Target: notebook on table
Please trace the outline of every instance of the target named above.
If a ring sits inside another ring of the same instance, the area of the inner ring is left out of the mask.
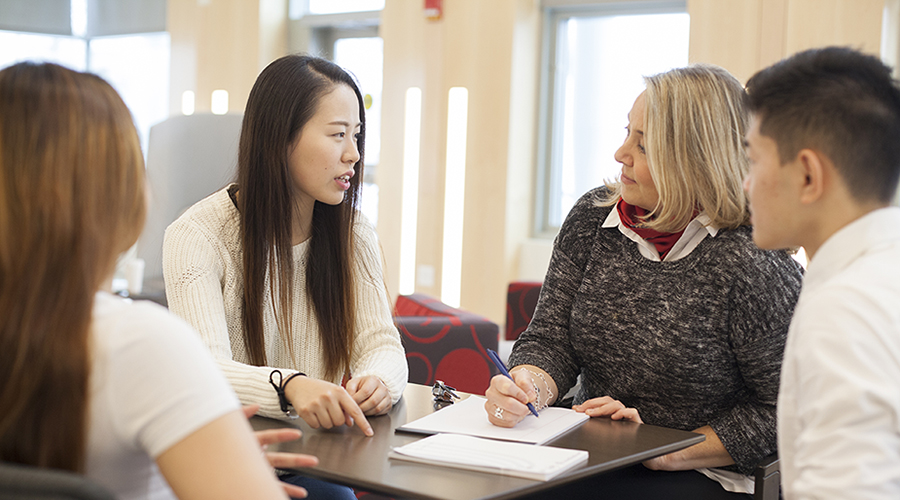
[[[467,435],[493,439],[533,444],[543,444],[588,420],[588,416],[570,409],[551,407],[541,409],[539,418],[529,414],[513,428],[504,428],[493,425],[489,420],[484,408],[485,398],[471,395],[469,398],[453,404],[426,416],[398,427],[396,431],[430,434],[446,433]]]
[[[480,438],[472,436],[445,434],[437,434],[394,449],[389,454],[389,458],[420,463],[507,475],[542,481],[547,481],[563,473],[586,463],[589,456],[588,451],[550,447]]]

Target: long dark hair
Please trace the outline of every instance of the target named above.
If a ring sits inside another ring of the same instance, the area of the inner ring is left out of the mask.
[[[75,72],[53,64],[20,63],[0,71],[0,381],[0,460],[81,472],[84,464],[88,416],[88,388],[91,364],[89,334],[94,296],[104,280],[111,277],[118,255],[132,245],[140,233],[145,215],[144,169],[139,140],[129,111],[111,86],[95,75]]]
[[[357,141],[360,157],[343,202],[333,206],[316,201],[313,211],[312,228],[306,265],[306,291],[311,300],[324,350],[325,373],[330,379],[348,371],[354,335],[354,286],[351,265],[353,230],[363,173],[363,154],[366,128],[362,95],[352,77],[337,65],[323,59],[304,55],[289,55],[272,62],[261,72],[250,93],[243,120],[238,159],[240,230],[243,255],[243,272],[242,327],[244,341],[252,364],[261,366],[267,364],[263,327],[263,309],[266,277],[272,288],[272,303],[281,337],[292,358],[293,273],[291,230],[294,215],[293,184],[288,161],[291,146],[304,126],[316,112],[321,97],[340,85],[347,85],[357,95],[361,127]]]

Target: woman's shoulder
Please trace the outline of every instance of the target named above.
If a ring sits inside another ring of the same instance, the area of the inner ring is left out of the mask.
[[[106,292],[98,292],[95,296],[92,318],[91,334],[94,347],[109,366],[141,373],[153,373],[163,366],[196,375],[198,370],[204,375],[216,379],[222,376],[215,370],[211,354],[202,342],[198,333],[186,321],[159,305],[148,301],[134,301],[116,296]]]
[[[554,240],[554,254],[565,255],[567,259],[583,264],[601,253],[616,252],[623,242],[615,240],[622,234],[617,230],[613,231],[602,229],[603,224],[614,206],[606,206],[611,192],[604,186],[590,190],[582,195],[566,216]]]
[[[240,222],[239,214],[228,191],[232,185],[213,193],[189,207],[166,229],[167,237],[170,233],[199,231],[211,236],[214,235],[218,238],[231,237],[237,234]]]
[[[355,255],[366,263],[367,267],[374,265],[381,268],[381,248],[375,225],[360,211],[356,215],[353,227],[353,242]]]
[[[175,373],[193,377],[215,378],[214,363],[208,350],[203,344],[195,330],[184,321],[161,306],[145,301],[133,301],[121,298],[105,292],[97,292],[92,313],[91,342],[98,375],[105,379],[109,377],[121,377],[123,372],[129,372],[128,377],[163,377],[162,371],[166,371],[166,376]]]
[[[588,191],[573,205],[561,226],[557,242],[574,239],[578,241],[584,241],[586,237],[591,240],[598,235],[598,230],[608,216],[615,204],[609,205],[610,192],[605,185]]]
[[[617,200],[607,186],[603,185],[590,190],[580,197],[571,210],[595,216],[605,216],[609,214],[614,207]]]
[[[379,241],[376,227],[368,217],[362,212],[358,211],[355,217],[353,227],[353,234],[356,246],[366,248],[379,246]]]
[[[575,203],[567,214],[563,223],[562,227],[583,225],[594,226],[599,222],[601,225],[614,207],[614,202],[610,204],[610,192],[606,186],[602,186],[590,190],[583,194]]]
[[[192,328],[180,318],[172,314],[163,307],[148,301],[135,301],[121,298],[105,292],[98,292],[95,297],[92,321],[94,334],[98,341],[114,352],[126,347],[138,345],[146,347],[156,346],[160,349],[181,348],[194,344],[193,339],[196,335]]]
[[[210,222],[236,219],[238,213],[233,201],[229,193],[229,189],[234,185],[232,184],[211,194],[190,206],[176,219],[176,223],[182,221]]]
[[[722,260],[731,261],[731,269],[741,269],[747,274],[753,276],[771,276],[775,274],[796,276],[799,281],[803,273],[803,268],[791,255],[787,250],[762,250],[754,242],[752,236],[752,226],[744,225],[735,229],[721,230],[713,240],[720,252]]]
[[[184,321],[160,306],[144,301],[131,301],[103,292],[97,292],[92,312],[91,342],[92,350],[92,383],[96,394],[104,395],[91,404],[107,413],[105,420],[110,422],[127,442],[137,441],[150,456],[156,456],[191,432],[215,418],[238,407],[238,401],[224,376],[217,368],[210,352],[203,344],[198,334]]]

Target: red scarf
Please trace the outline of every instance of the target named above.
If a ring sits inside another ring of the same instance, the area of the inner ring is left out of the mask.
[[[665,233],[643,227],[644,221],[639,217],[646,216],[648,211],[640,207],[631,205],[620,199],[616,206],[621,222],[628,227],[645,240],[653,244],[660,255],[660,260],[664,259],[667,254],[682,235],[685,229],[675,233]]]

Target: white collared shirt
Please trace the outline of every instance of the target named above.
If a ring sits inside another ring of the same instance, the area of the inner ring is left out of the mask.
[[[603,228],[609,228],[618,227],[622,234],[637,243],[641,255],[650,260],[672,262],[680,259],[690,254],[706,236],[715,237],[719,229],[711,224],[711,220],[705,212],[698,214],[686,227],[682,235],[667,254],[664,259],[660,259],[659,253],[654,245],[643,238],[622,222],[617,209],[614,206],[602,225]]]
[[[839,230],[825,242],[810,261],[788,335],[782,371],[778,404],[778,438],[785,499],[844,499],[849,498],[900,499],[900,208],[892,207],[873,211]]]

